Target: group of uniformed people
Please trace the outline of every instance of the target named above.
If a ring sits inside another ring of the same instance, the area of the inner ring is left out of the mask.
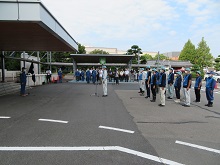
[[[160,99],[160,103],[158,106],[164,107],[165,105],[165,98],[167,94],[167,99],[173,99],[174,95],[174,91],[175,89],[176,99],[177,100],[173,100],[177,103],[180,103],[180,96],[181,88],[184,97],[184,101],[182,105],[185,107],[190,107],[191,100],[190,96],[190,92],[192,84],[192,77],[190,68],[186,68],[184,76],[182,76],[182,72],[180,71],[176,72],[176,79],[175,77],[173,68],[169,68],[169,72],[170,73],[166,74],[166,70],[163,66],[159,71],[155,68],[151,69],[148,65],[145,72],[145,68],[141,68],[139,74],[139,85],[140,89],[139,93],[143,97],[146,90],[146,97],[144,98],[150,98],[150,89],[152,93],[152,98],[151,102],[155,102],[156,100],[156,94],[159,90]],[[212,107],[213,105],[214,97],[213,93],[215,85],[216,82],[214,78],[213,79],[214,72],[210,72],[210,76],[206,79],[206,97],[208,101],[208,103],[204,106]],[[194,102],[200,103],[201,94],[200,93],[202,85],[202,80],[201,73],[200,71],[196,71],[196,78],[194,88],[196,100]]]

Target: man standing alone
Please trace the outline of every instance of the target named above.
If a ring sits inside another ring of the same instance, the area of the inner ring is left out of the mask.
[[[22,72],[20,76],[21,90],[21,96],[25,97],[26,96],[28,95],[26,94],[25,93],[26,81],[27,77],[25,71],[26,68],[24,67],[22,67]]]
[[[163,107],[165,106],[165,95],[166,87],[165,89],[166,85],[166,76],[165,69],[163,66],[161,69],[161,72],[159,80],[159,84],[160,94],[160,98],[161,104],[157,105]]]
[[[185,107],[190,107],[190,91],[192,80],[192,75],[190,73],[190,69],[188,68],[186,68],[185,73],[186,73],[183,80],[183,91],[184,95],[185,99],[184,97],[185,103],[182,105]]]
[[[168,99],[173,99],[174,87],[173,83],[174,85],[174,77],[173,68],[171,68],[169,69],[168,82]]]
[[[103,66],[103,74],[102,78],[103,86],[103,97],[107,97],[107,73],[106,66]]]

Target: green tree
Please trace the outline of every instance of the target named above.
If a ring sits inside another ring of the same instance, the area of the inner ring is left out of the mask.
[[[158,54],[152,59],[157,60],[158,60],[158,55],[159,57],[159,60],[169,60],[169,57],[166,56],[162,54],[159,54],[159,56]]]
[[[215,59],[215,63],[214,66],[216,71],[220,71],[220,55]]]
[[[149,60],[153,60],[153,57],[152,56],[148,54],[145,54],[140,57],[141,63],[142,64],[147,64],[145,63]]]
[[[180,59],[178,60],[189,61],[194,64],[195,64],[194,60],[195,60],[196,51],[194,43],[193,45],[190,39],[185,43],[185,44],[182,51],[181,52],[179,58]]]
[[[208,66],[211,66],[212,65],[213,57],[210,52],[210,49],[207,44],[203,37],[201,42],[198,44],[198,48],[196,50],[196,57],[195,55],[193,60],[194,64],[196,64],[201,68]]]
[[[108,52],[103,50],[97,49],[94,50],[89,53],[92,54],[110,54]]]
[[[138,45],[132,45],[134,46],[130,46],[132,47],[126,51],[128,52],[125,54],[131,55],[135,55],[135,57],[132,61],[133,64],[137,64],[138,62],[138,53],[142,54],[141,49],[142,51],[141,47],[140,49]]]
[[[78,44],[78,54],[86,54],[85,46],[80,44],[79,42]]]

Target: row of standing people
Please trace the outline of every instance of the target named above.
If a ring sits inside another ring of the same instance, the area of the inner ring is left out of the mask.
[[[146,68],[146,73],[143,68],[140,69],[139,78],[140,93],[143,97],[146,90],[146,94],[147,93],[145,98],[150,98],[150,89],[151,91],[153,96],[151,102],[155,102],[156,100],[156,93],[160,92],[160,102],[159,106],[164,107],[165,105],[166,89],[167,87],[167,98],[169,99],[173,99],[174,95],[174,88],[175,90],[176,98],[175,102],[180,104],[180,92],[182,89],[184,98],[184,102],[182,105],[185,107],[190,107],[191,99],[190,92],[192,84],[192,77],[190,69],[188,67],[185,71],[185,75],[183,77],[181,71],[179,71],[178,70],[176,80],[173,72],[174,72],[173,68],[169,68],[169,72],[168,76],[165,72],[166,71],[164,67],[161,68],[159,73],[154,67],[151,72],[149,65]],[[213,79],[214,72],[210,72],[210,77],[207,78],[206,83],[206,96],[208,103],[204,106],[212,107],[213,105],[214,97],[213,93],[215,85],[216,82],[214,78]],[[202,82],[201,72],[197,70],[196,74],[196,78],[194,88],[196,100],[193,102],[197,102],[200,103]]]
[[[86,71],[77,69],[75,73],[76,81],[85,81],[85,78],[87,83],[90,83],[91,80],[94,85],[96,81],[100,83],[101,85],[101,78],[103,74],[103,72],[102,68],[96,68],[98,69],[93,68],[91,69],[87,69]],[[109,80],[109,82],[113,82],[112,81],[116,82],[116,84],[119,84],[119,81],[123,81],[128,82],[131,74],[133,75],[133,70],[131,70],[131,72],[127,69],[119,71],[116,67],[116,70],[114,71],[113,72],[110,68],[107,72]]]

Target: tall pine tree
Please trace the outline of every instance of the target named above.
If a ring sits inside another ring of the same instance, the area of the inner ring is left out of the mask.
[[[196,51],[194,43],[193,45],[190,39],[185,43],[185,44],[183,49],[180,54],[179,59],[179,60],[188,61],[189,61],[194,64],[194,58],[196,54]]]
[[[202,68],[207,66],[211,66],[212,65],[213,57],[210,52],[210,49],[207,44],[203,37],[201,42],[198,44],[198,48],[196,50],[196,55],[194,59],[194,63],[196,64]]]

